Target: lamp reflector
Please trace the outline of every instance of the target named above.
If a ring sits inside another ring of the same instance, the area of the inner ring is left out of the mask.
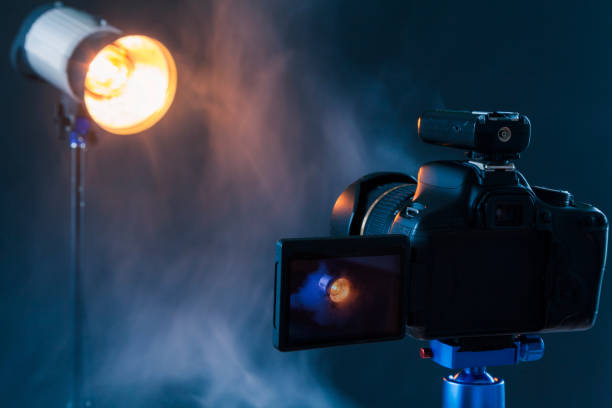
[[[140,132],[149,128],[162,118],[172,103],[176,89],[177,75],[175,63],[171,55],[164,45],[149,37],[141,35],[129,35],[120,38],[100,50],[89,64],[86,75],[83,99],[88,112],[93,120],[106,131],[117,134],[131,134]]]

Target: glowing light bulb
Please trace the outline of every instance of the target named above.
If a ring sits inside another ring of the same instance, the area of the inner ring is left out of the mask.
[[[333,302],[337,303],[345,301],[349,297],[350,291],[350,283],[348,279],[344,278],[338,278],[329,285],[328,290],[329,297]]]
[[[177,75],[174,61],[170,53],[160,42],[142,35],[131,35],[120,38],[100,51],[90,63],[85,79],[85,92],[83,98],[88,111],[94,121],[102,128],[112,133],[121,134],[132,134],[146,130],[162,118],[172,103],[176,89]]]
[[[126,50],[113,44],[111,44],[102,49],[91,62],[85,80],[85,87],[92,97],[96,97],[102,99],[106,99],[122,95],[129,78],[133,71],[134,65],[129,58]]]

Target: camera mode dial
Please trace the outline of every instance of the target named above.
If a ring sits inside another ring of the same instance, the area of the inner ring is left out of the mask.
[[[567,191],[563,190],[558,190],[537,186],[531,188],[538,198],[547,204],[558,207],[567,207],[572,205],[574,200],[572,194]]]

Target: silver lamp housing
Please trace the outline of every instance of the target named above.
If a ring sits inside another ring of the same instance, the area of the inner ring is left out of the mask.
[[[32,12],[24,21],[13,43],[11,51],[11,61],[16,70],[28,77],[42,80],[51,84],[77,101],[81,101],[84,93],[84,79],[87,72],[89,61],[103,48],[121,36],[121,30],[107,24],[105,20],[96,17],[90,14],[65,6],[59,3],[42,6]]]

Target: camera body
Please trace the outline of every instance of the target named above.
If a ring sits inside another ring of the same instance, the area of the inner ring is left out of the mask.
[[[353,237],[360,240],[361,253],[375,254],[365,250],[370,236],[376,237],[379,247],[381,236],[406,237],[408,244],[402,252],[402,288],[385,288],[388,294],[400,291],[404,296],[400,302],[408,333],[419,339],[469,339],[530,333],[582,330],[590,328],[596,319],[607,249],[608,222],[604,214],[592,205],[576,202],[570,192],[540,187],[532,187],[512,163],[530,143],[530,123],[526,116],[508,112],[476,112],[434,111],[425,113],[419,118],[418,133],[425,142],[468,149],[469,160],[460,161],[437,161],[425,164],[419,170],[417,179],[400,173],[376,173],[365,176],[349,186],[338,198],[332,211],[331,230],[333,237]],[[328,256],[336,250],[330,250],[330,243],[311,238],[308,242],[307,258],[316,260],[319,248]],[[325,332],[328,327],[310,326],[312,332]],[[281,257],[283,241],[279,241],[277,260]],[[277,287],[277,296],[282,299],[283,288]],[[383,290],[376,296],[384,298]]]
[[[596,316],[606,251],[608,223],[603,213],[588,204],[576,203],[568,192],[529,186],[519,172],[513,168],[489,170],[479,162],[430,162],[421,167],[416,182],[406,175],[382,173],[366,176],[349,187],[338,199],[332,214],[332,235],[360,235],[401,234],[407,236],[410,243],[407,303],[407,324],[410,334],[419,339],[432,339],[587,329],[593,324]]]

